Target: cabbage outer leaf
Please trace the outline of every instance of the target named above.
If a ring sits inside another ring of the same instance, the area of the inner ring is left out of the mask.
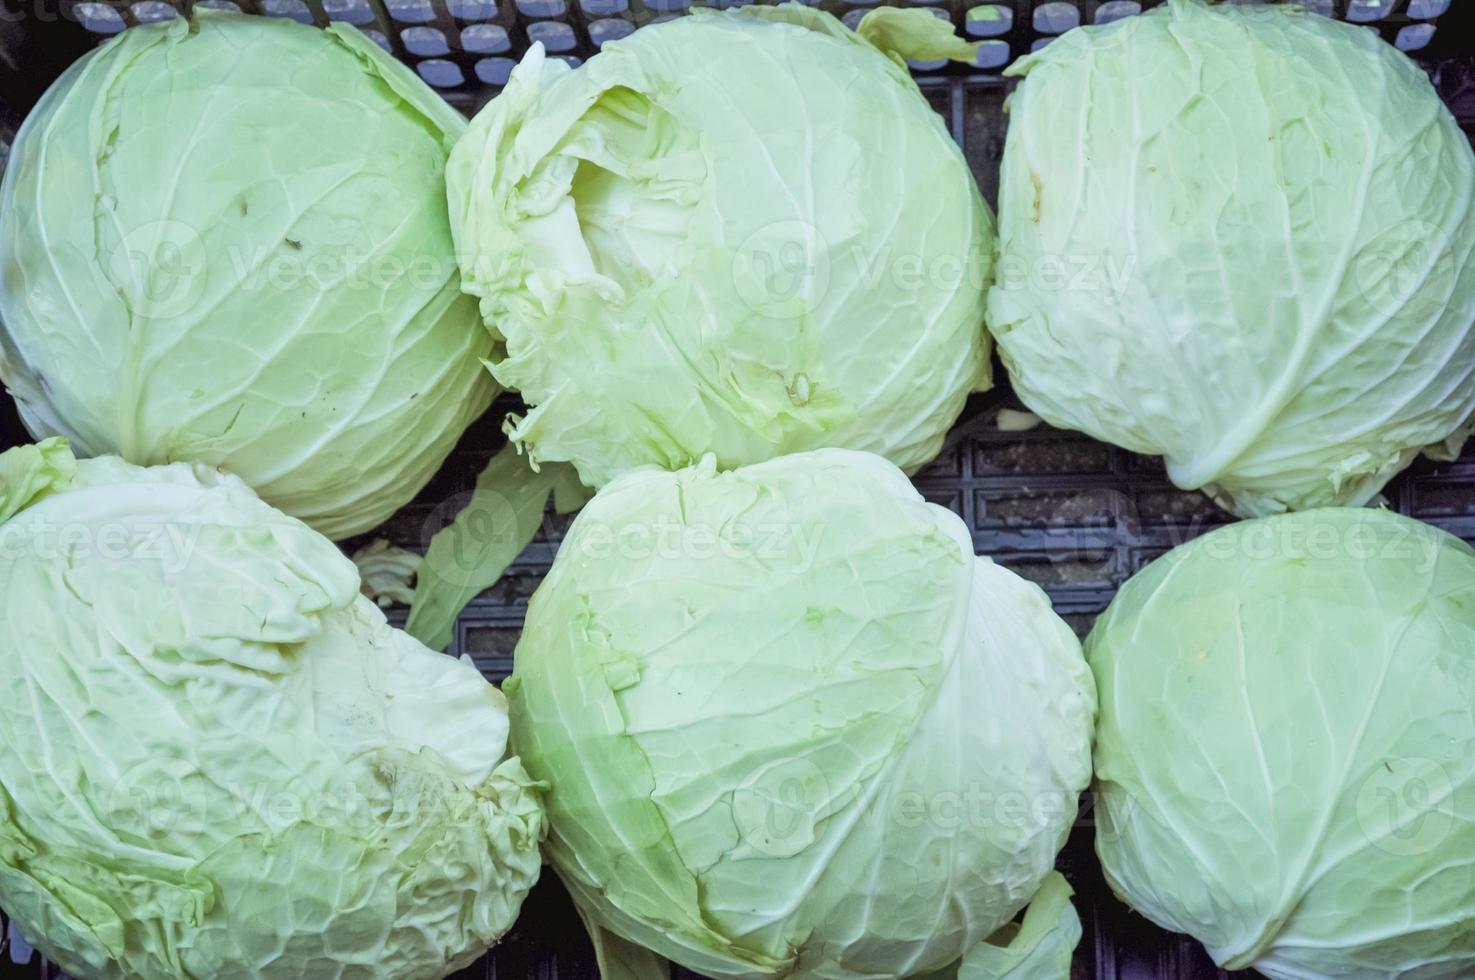
[[[1171,0],[1166,6],[1104,27],[1075,30],[1009,69],[1023,80],[1010,101],[1011,121],[1001,180],[1000,274],[989,296],[988,321],[1018,393],[1045,420],[1167,461],[1169,475],[1181,488],[1201,488],[1241,517],[1368,502],[1427,445],[1462,442],[1475,409],[1475,158],[1468,140],[1419,67],[1373,32],[1287,5],[1208,5],[1196,0]]]

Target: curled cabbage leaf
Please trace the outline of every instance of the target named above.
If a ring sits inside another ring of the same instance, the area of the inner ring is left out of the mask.
[[[681,468],[713,452],[724,467],[760,461],[783,453],[832,446],[874,451],[911,470],[932,459],[970,391],[990,384],[983,301],[992,266],[994,221],[956,144],[898,56],[967,57],[974,51],[927,11],[882,11],[852,32],[826,13],[786,4],[694,15],[642,29],[573,70],[535,45],[501,94],[479,113],[450,159],[448,193],[465,288],[479,298],[484,319],[504,344],[489,361],[493,375],[532,406],[525,417],[509,419],[509,434],[537,460],[572,461],[589,487],[642,464]]]
[[[268,501],[336,539],[377,526],[421,489],[495,391],[479,361],[491,348],[473,302],[461,294],[443,190],[444,168],[465,121],[409,70],[346,24],[319,30],[278,18],[233,16],[200,9],[192,19],[132,28],[75,64],[47,93],[17,136],[0,195],[0,373],[34,436],[63,435],[83,455],[117,454],[140,465],[185,461],[221,465],[242,478]]]
[[[537,788],[507,750],[506,700],[472,666],[431,652],[391,626],[360,590],[356,568],[327,539],[262,503],[241,481],[203,466],[136,467],[111,456],[78,462],[54,440],[0,455],[0,904],[38,948],[81,980],[439,978],[469,963],[507,931],[539,872],[544,821]]]
[[[1459,980],[1475,971],[1475,630],[1475,550],[1447,533],[1385,511],[1325,509],[1238,523],[1180,547],[1129,581],[1087,640],[1087,654],[1102,697],[1095,760],[1099,792],[1097,850],[1111,888],[1155,923],[1197,937],[1225,969],[1253,969],[1275,980],[1341,977]]]
[[[646,467],[603,488],[574,523],[545,582],[534,596],[509,683],[514,745],[533,777],[550,782],[550,857],[596,936],[606,978],[662,977],[660,956],[716,978],[800,977],[833,980],[912,976],[1064,980],[1079,931],[1064,882],[1049,877],[1089,777],[1095,691],[1074,635],[1036,586],[978,556],[960,518],[923,500],[899,469],[872,454],[821,449],[721,473],[711,459],[676,474]],[[1016,931],[1011,920],[1039,891],[1044,906]]]
[[[1172,0],[1164,7],[1108,26],[1075,30],[1010,69],[1024,79],[1012,98],[1001,188],[999,274],[988,300],[988,321],[1019,395],[1045,419],[1139,452],[1165,456],[1169,475],[1182,488],[1202,488],[1241,517],[1368,501],[1427,445],[1463,443],[1475,408],[1475,161],[1469,142],[1419,67],[1373,32],[1288,5],[1206,5],[1198,0]]]

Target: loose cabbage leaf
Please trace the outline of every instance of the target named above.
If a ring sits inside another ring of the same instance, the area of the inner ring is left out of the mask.
[[[861,19],[856,31],[864,40],[895,58],[905,60],[952,60],[971,64],[976,59],[981,43],[966,41],[956,35],[950,20],[937,17],[928,9],[905,9],[897,7],[878,7]]]
[[[601,980],[671,980],[671,963],[654,953],[617,935],[593,921],[582,906],[575,906],[585,926],[595,950]]]
[[[490,461],[477,480],[469,502],[448,525],[434,536],[419,569],[406,631],[433,649],[444,649],[450,644],[456,619],[474,597],[497,582],[508,567],[533,540],[543,522],[551,493],[560,512],[581,506],[588,497],[571,465],[547,462],[534,470],[518,445],[510,443]]]
[[[957,980],[1069,980],[1072,956],[1082,934],[1080,920],[1070,900],[1073,891],[1059,872],[1051,872],[1026,910],[1022,923],[1012,924],[966,954],[957,973]]]
[[[393,545],[387,539],[376,539],[367,546],[358,550],[351,557],[358,569],[362,582],[361,593],[383,607],[397,604],[407,606],[413,601],[413,584],[423,560],[423,556]]]
[[[35,445],[18,447],[0,454],[0,524],[34,503],[52,494],[66,489],[75,478],[76,461],[65,439],[52,438]]]

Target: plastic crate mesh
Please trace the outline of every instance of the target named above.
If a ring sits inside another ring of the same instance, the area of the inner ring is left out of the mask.
[[[733,7],[753,0],[132,0],[63,0],[69,14],[101,39],[135,24],[170,19],[199,6],[290,18],[322,26],[335,21],[357,25],[384,48],[414,67],[423,79],[459,104],[483,102],[501,88],[517,60],[533,42],[541,42],[550,53],[576,64],[597,52],[606,43],[624,37],[640,26],[682,15],[694,6]],[[926,7],[981,45],[973,71],[998,73],[1015,58],[1082,24],[1104,24],[1137,14],[1163,0],[992,0],[902,0],[891,5]],[[1366,25],[1405,51],[1416,52],[1428,46],[1452,0],[1302,0],[1302,5],[1324,15]],[[805,0],[853,25],[879,0]],[[914,64],[919,75],[967,72],[970,67],[939,63]]]

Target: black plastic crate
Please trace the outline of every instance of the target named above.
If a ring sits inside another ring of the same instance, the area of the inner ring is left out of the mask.
[[[640,26],[683,14],[694,6],[725,7],[772,0],[29,0],[3,0],[2,6],[15,12],[0,30],[0,45],[13,51],[35,45],[44,32],[46,51],[25,51],[19,70],[22,99],[35,97],[28,90],[46,83],[82,50],[135,24],[170,19],[199,6],[284,17],[321,26],[336,21],[354,24],[416,71],[455,105],[471,112],[500,90],[514,64],[532,42],[541,41],[549,53],[577,63]],[[919,78],[995,77],[1018,56],[1079,25],[1107,23],[1158,5],[1164,0],[804,0],[852,24],[879,3],[928,8],[951,21],[960,34],[983,43],[976,66],[939,63],[917,66]],[[1471,53],[1469,0],[1298,0],[1304,7],[1367,26],[1414,56],[1435,61]]]
[[[979,551],[1047,589],[1059,613],[1083,636],[1123,582],[1158,554],[1232,520],[1201,493],[1181,491],[1168,481],[1160,462],[1044,425],[1021,432],[998,428],[1000,409],[1022,410],[997,364],[998,389],[973,398],[942,454],[913,481],[927,498],[962,515]],[[603,43],[647,23],[684,13],[695,0],[201,0],[34,0],[0,0],[0,150],[33,102],[70,62],[128,25],[171,17],[200,4],[323,24],[338,20],[356,24],[415,69],[461,110],[472,113],[498,92],[506,72],[534,39],[571,60],[591,57]],[[963,149],[987,200],[994,204],[1006,125],[1003,104],[1009,86],[998,74],[1011,60],[1078,24],[1100,23],[1155,6],[1163,0],[887,0],[896,6],[927,6],[949,17],[966,34],[967,12],[983,5],[1000,8],[999,18],[968,36],[988,42],[980,66],[919,66],[916,79]],[[1226,977],[1193,940],[1164,933],[1117,901],[1104,883],[1092,852],[1093,820],[1089,796],[1059,865],[1075,888],[1084,934],[1073,964],[1072,980],[1202,980]],[[1465,129],[1475,137],[1475,0],[1301,0],[1331,16],[1365,24],[1419,59]],[[593,952],[566,896],[550,871],[534,892],[513,932],[485,960],[455,976],[460,980],[597,980]],[[550,513],[535,541],[495,587],[474,601],[458,621],[450,652],[469,655],[496,682],[509,674],[528,599],[545,574],[571,518]],[[418,498],[372,535],[418,551],[450,518],[490,456],[504,444],[499,422],[513,403],[503,400],[469,431],[443,470]],[[1422,459],[1388,486],[1385,495],[1392,508],[1475,542],[1475,447],[1474,443],[1458,462],[1437,465]],[[25,966],[12,963],[7,938],[0,935],[0,978],[51,980],[62,975],[38,957]],[[7,395],[0,394],[0,450],[29,440]],[[877,2],[819,0],[814,4],[852,22]],[[731,6],[734,0],[697,0],[696,5]],[[674,980],[694,980],[695,975],[678,969]],[[480,63],[497,58],[495,72]]]

